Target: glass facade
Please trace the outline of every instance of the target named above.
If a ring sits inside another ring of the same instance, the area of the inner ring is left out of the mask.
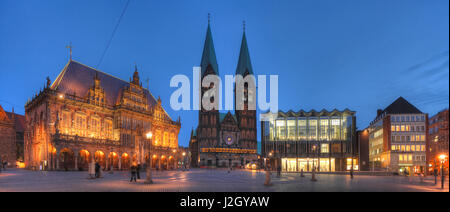
[[[274,121],[268,121],[264,122],[264,136],[266,141],[279,141],[288,140],[295,141],[299,140],[303,141],[307,140],[314,141],[342,141],[350,139],[351,121],[352,115],[339,117],[335,116],[331,117],[324,117],[326,116],[318,117],[280,117]]]

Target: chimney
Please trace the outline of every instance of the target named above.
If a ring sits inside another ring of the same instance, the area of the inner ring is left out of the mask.
[[[382,109],[378,109],[377,112],[377,117],[381,115],[383,111]]]

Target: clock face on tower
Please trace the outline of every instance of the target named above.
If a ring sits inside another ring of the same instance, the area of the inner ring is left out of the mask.
[[[234,142],[233,136],[229,135],[226,135],[225,137],[225,141],[227,145],[232,145]]]

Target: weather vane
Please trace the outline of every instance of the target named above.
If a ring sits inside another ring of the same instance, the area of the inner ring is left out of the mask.
[[[70,42],[71,43],[67,46],[65,47],[69,49],[69,52],[70,60],[72,60],[72,43]]]

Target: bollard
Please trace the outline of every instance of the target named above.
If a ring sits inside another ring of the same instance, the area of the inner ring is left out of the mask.
[[[312,177],[311,181],[316,182],[314,181],[318,181],[317,180],[315,176],[315,168],[313,168],[312,173]]]
[[[272,185],[271,180],[271,175],[270,177],[271,174],[269,170],[266,170],[266,177],[264,185],[267,186],[271,186]]]

